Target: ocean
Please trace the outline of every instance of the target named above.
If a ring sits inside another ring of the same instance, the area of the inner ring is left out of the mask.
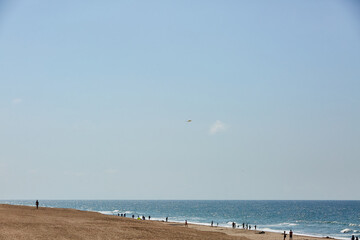
[[[176,222],[183,222],[186,220],[190,223],[208,225],[213,221],[215,226],[231,227],[232,222],[236,222],[241,228],[243,223],[251,225],[253,230],[255,225],[257,225],[257,229],[267,231],[278,232],[289,231],[291,228],[295,234],[324,237],[328,236],[338,239],[350,239],[352,235],[360,236],[360,201],[260,201],[238,200],[145,200],[40,200],[40,207],[70,208],[82,210],[99,212],[103,214],[114,215],[122,214],[126,213],[126,217],[136,216],[145,216],[147,220],[150,215],[152,220],[164,220],[167,216],[169,221]],[[0,200],[0,203],[19,205],[27,205],[34,206],[36,200]]]

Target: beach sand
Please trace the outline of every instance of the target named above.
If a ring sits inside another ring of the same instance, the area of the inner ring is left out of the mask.
[[[218,227],[213,227],[189,224],[187,228],[182,224],[178,223],[142,220],[106,215],[94,212],[81,211],[72,209],[50,208],[44,208],[40,207],[38,210],[34,207],[24,206],[19,206],[0,204],[0,240],[11,239],[115,239],[200,239],[217,240],[221,239],[256,240],[274,239],[283,240],[283,235],[276,233],[271,233],[259,234],[255,231],[251,231]],[[299,236],[294,236],[294,240],[314,240],[319,238]]]

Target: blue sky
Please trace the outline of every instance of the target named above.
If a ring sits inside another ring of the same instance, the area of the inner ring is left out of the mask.
[[[329,0],[305,1],[64,1],[0,1],[0,187],[3,199],[268,199],[360,199],[358,188],[360,161],[360,58],[360,6],[358,2]]]

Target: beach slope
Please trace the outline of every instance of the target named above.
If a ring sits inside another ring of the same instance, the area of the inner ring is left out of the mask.
[[[159,240],[166,239],[175,239],[187,240],[198,239],[217,240],[221,239],[226,240],[282,240],[283,236],[278,233],[273,233],[267,232],[259,235],[259,231],[253,231],[220,227],[214,227],[190,224],[186,227],[180,223],[140,220],[115,216],[104,215],[96,212],[81,211],[72,209],[52,208],[42,208],[36,209],[35,207],[0,204],[0,240],[11,239],[85,239],[89,240],[96,239],[155,239]],[[314,240],[319,238],[295,235],[293,240]]]
[[[42,208],[36,209],[35,207],[7,205],[0,205],[0,239],[83,239],[178,239],[207,239],[211,240],[226,239],[239,239],[246,240],[245,236],[241,238],[227,235],[225,233],[204,231],[193,229],[190,227],[185,227],[181,224],[170,223],[166,223],[155,221],[145,221],[115,216],[109,216],[94,212],[89,212],[70,209],[52,208]]]

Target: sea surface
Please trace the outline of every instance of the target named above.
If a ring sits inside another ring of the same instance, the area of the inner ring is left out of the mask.
[[[122,214],[126,213],[126,217],[137,216],[145,216],[147,220],[150,215],[152,220],[165,220],[166,216],[171,222],[183,222],[186,220],[190,223],[209,225],[212,220],[215,226],[231,227],[232,222],[235,222],[242,227],[242,223],[249,224],[253,230],[255,224],[259,230],[278,232],[293,230],[295,234],[301,234],[311,236],[319,236],[323,237],[327,236],[339,239],[350,239],[351,235],[360,236],[360,201],[260,201],[236,200],[216,201],[208,200],[204,201],[200,200],[40,200],[40,207],[70,208],[82,210],[99,212],[103,214],[114,215]],[[27,205],[34,206],[36,200],[0,200],[0,203],[19,205]]]

